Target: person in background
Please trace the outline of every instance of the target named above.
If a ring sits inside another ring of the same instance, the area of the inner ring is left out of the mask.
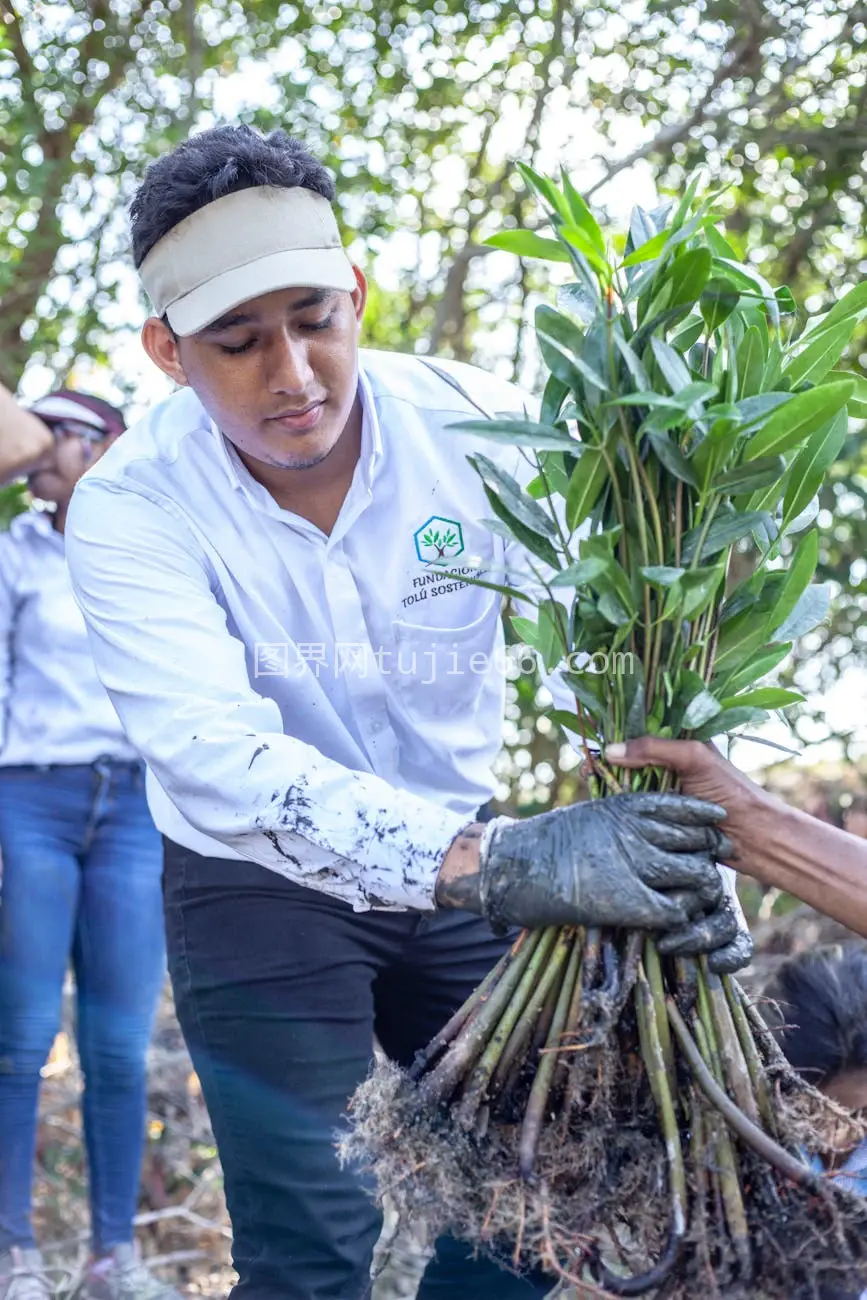
[[[54,1294],[34,1242],[30,1216],[40,1074],[60,1024],[63,985],[71,960],[77,987],[77,1038],[84,1080],[83,1120],[90,1179],[93,1256],[80,1294],[83,1300],[178,1300],[178,1293],[161,1284],[141,1264],[132,1242],[146,1108],[146,1051],[166,968],[161,903],[161,844],[146,807],[143,768],[97,678],[66,568],[64,537],[67,507],[75,484],[125,428],[122,414],[108,403],[83,393],[60,391],[36,403],[30,414],[50,431],[46,446],[25,466],[33,497],[51,508],[34,508],[15,518],[9,532],[0,536],[0,983],[0,1300],[42,1300]],[[0,446],[7,428],[0,422]]]
[[[787,1058],[798,1073],[832,1100],[867,1119],[867,952],[861,945],[855,944],[804,953],[783,963],[764,991],[764,1014]],[[847,1191],[867,1196],[867,1140],[854,1144],[849,1136],[835,1160],[826,1164],[816,1155],[811,1162],[818,1173],[828,1171]],[[824,1290],[822,1300],[856,1300],[852,1295],[833,1288]],[[828,1134],[832,1146],[840,1145],[838,1132]]]

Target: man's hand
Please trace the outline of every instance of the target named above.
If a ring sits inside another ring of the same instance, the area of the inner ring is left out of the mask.
[[[755,874],[750,847],[756,836],[759,822],[772,815],[775,800],[720,755],[712,745],[692,740],[672,740],[646,736],[623,744],[609,745],[605,752],[606,761],[614,766],[627,768],[664,767],[677,773],[681,790],[686,794],[722,806],[726,812],[725,831],[733,852],[719,859],[749,874]]]
[[[744,963],[738,920],[726,898],[715,860],[731,851],[716,823],[725,815],[721,806],[674,794],[626,794],[574,805],[522,820],[498,819],[486,827],[476,824],[457,839],[445,858],[435,893],[439,905],[480,911],[496,925],[535,928],[551,925],[615,926],[668,932],[672,950],[682,953],[710,952],[713,968],[725,972]]]

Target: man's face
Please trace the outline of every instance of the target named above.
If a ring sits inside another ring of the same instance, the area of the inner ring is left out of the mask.
[[[356,270],[358,285],[353,293],[327,289],[295,288],[279,290],[249,300],[194,336],[177,339],[164,323],[152,317],[145,326],[143,341],[153,360],[177,382],[192,387],[213,421],[241,453],[277,469],[298,470],[318,464],[332,451],[349,419],[356,396],[358,335],[366,298],[365,278]]]
[[[55,439],[54,445],[28,471],[28,485],[34,496],[41,500],[63,506],[67,506],[76,484],[89,467],[101,458],[114,438],[92,440],[88,435],[81,436],[63,431],[64,426],[61,422],[59,435]]]

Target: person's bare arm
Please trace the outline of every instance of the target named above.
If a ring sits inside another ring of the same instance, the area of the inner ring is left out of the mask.
[[[35,416],[21,407],[9,391],[0,383],[0,483],[12,478],[24,472],[39,460],[52,446],[52,435],[46,424]]]
[[[736,852],[726,863],[764,883],[784,890],[867,938],[867,842],[789,806],[759,787],[709,746],[693,741],[677,741],[646,737],[606,749],[606,760],[616,767],[665,766],[678,774],[680,787],[686,793],[721,805],[727,812],[724,829]]]

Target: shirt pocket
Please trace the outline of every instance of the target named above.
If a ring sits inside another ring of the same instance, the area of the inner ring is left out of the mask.
[[[459,719],[470,721],[493,681],[499,682],[504,676],[504,649],[499,597],[493,597],[474,620],[460,626],[423,625],[396,619],[393,624],[395,649],[392,677],[395,693],[405,714],[424,723],[451,722]]]

